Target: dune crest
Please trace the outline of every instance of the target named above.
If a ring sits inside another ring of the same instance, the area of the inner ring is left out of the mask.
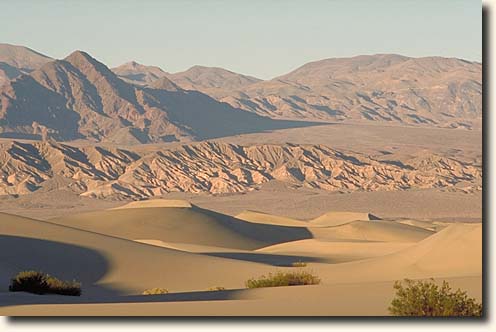
[[[274,215],[256,211],[246,210],[236,215],[236,218],[247,221],[255,223],[267,224],[289,226],[303,227],[307,227],[310,225],[306,222],[286,217]]]
[[[167,207],[182,208],[190,208],[192,207],[191,203],[185,200],[180,200],[158,199],[151,199],[153,200],[148,200],[136,201],[128,203],[122,206],[116,207],[109,210],[129,209],[150,208],[163,208]]]
[[[321,216],[309,221],[312,225],[331,226],[336,226],[348,223],[354,221],[365,221],[380,220],[380,218],[369,213],[352,212],[330,211]]]

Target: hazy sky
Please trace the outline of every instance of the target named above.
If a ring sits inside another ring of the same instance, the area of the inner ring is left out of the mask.
[[[18,1],[0,0],[0,42],[23,45],[57,58],[63,58],[75,49],[84,50],[111,67],[133,60],[145,64],[159,66],[169,72],[182,71],[196,64],[220,67],[266,79],[286,73],[307,62],[327,58],[382,53],[396,53],[411,56],[441,55],[480,61],[482,56],[481,1],[473,0],[311,0],[303,1],[279,0],[245,0],[135,1],[53,1],[48,0]]]

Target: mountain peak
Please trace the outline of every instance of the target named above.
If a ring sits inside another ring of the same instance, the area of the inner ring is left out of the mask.
[[[97,75],[101,75],[113,80],[117,79],[116,75],[107,67],[103,64],[84,51],[77,50],[68,55],[64,60],[71,64],[84,74],[87,75],[90,80]]]
[[[92,62],[97,61],[87,53],[83,51],[79,50],[73,51],[70,55],[65,58],[65,60],[71,63],[76,62],[81,62],[83,61],[88,62]]]

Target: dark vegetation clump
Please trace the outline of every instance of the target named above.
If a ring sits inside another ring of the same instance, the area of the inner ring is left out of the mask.
[[[435,284],[433,279],[426,281],[415,281],[404,279],[405,285],[396,280],[394,287],[396,294],[390,305],[389,310],[392,315],[399,316],[432,316],[455,317],[480,317],[482,314],[482,304],[478,303],[474,298],[469,298],[466,292],[459,290],[453,291],[447,282],[443,280],[442,287]]]
[[[312,285],[320,284],[320,279],[312,274],[308,272],[304,271],[297,271],[287,272],[279,271],[275,273],[270,273],[266,276],[264,275],[258,278],[254,278],[247,280],[245,284],[247,288],[277,287],[282,286]]]
[[[81,283],[74,281],[63,281],[42,272],[36,271],[21,271],[11,281],[9,288],[9,291],[14,292],[26,292],[43,295],[44,294],[54,294],[74,296],[81,296]]]

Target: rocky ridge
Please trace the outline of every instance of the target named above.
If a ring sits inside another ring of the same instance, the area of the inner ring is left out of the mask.
[[[271,181],[280,181],[296,188],[314,188],[331,191],[382,191],[436,188],[469,192],[481,190],[482,182],[482,167],[478,165],[430,154],[412,157],[411,160],[400,162],[382,161],[363,155],[338,151],[324,145],[261,145],[243,146],[211,141],[166,148],[162,147],[145,153],[123,149],[94,146],[77,147],[53,142],[26,142],[13,141],[0,144],[0,195],[23,195],[38,191],[68,189],[86,197],[124,199],[141,199],[176,192],[223,194],[254,190]]]

